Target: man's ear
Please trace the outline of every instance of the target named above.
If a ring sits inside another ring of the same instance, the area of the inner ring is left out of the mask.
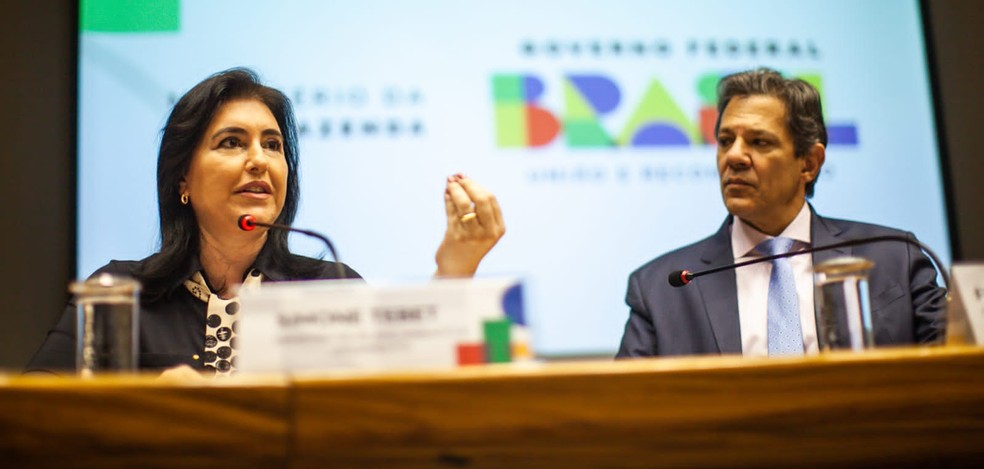
[[[801,159],[801,176],[804,183],[809,183],[816,180],[825,160],[825,146],[820,143],[814,143],[809,149],[806,154]]]

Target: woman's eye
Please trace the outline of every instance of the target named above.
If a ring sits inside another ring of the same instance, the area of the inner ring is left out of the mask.
[[[219,142],[219,148],[230,149],[237,148],[241,146],[240,140],[236,137],[228,137]]]
[[[273,139],[275,140],[269,140],[267,143],[266,147],[271,150],[276,151],[281,151],[282,147],[282,143],[278,140]]]

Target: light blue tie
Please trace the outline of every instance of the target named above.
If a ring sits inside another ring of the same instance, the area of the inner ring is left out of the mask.
[[[767,316],[767,336],[769,355],[777,355],[804,354],[804,347],[799,314],[799,304],[793,272],[788,258],[772,259],[772,269],[769,285]],[[789,238],[780,238],[776,237],[765,241],[756,246],[758,251],[767,255],[774,255],[789,252],[795,241]]]

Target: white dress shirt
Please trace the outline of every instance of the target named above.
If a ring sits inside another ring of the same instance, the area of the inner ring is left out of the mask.
[[[767,327],[767,309],[769,284],[772,266],[770,261],[735,269],[737,288],[739,316],[743,356],[768,356]],[[817,353],[818,349],[814,305],[814,289],[812,256],[805,254],[788,258],[795,277],[796,289],[798,298],[805,353]],[[731,239],[735,263],[765,256],[755,250],[756,245],[772,237],[758,231],[735,216],[731,231]],[[779,236],[795,240],[792,251],[803,250],[811,245],[811,214],[808,204],[804,203],[799,213]]]

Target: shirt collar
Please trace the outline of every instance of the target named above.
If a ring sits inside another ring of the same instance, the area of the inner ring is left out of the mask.
[[[274,261],[273,251],[270,247],[269,239],[256,258],[251,268],[263,274],[264,279],[275,281],[281,281],[289,279],[287,274],[280,268],[280,264]]]
[[[772,237],[755,229],[735,215],[731,230],[731,238],[733,255],[736,260],[741,258],[748,257],[753,254],[756,247],[762,242]],[[794,239],[799,244],[809,245],[811,241],[811,210],[808,203],[804,203],[798,214],[779,236]]]
[[[272,249],[269,248],[269,243],[266,243],[257,256],[252,265],[247,271],[246,276],[252,269],[262,274],[264,280],[279,281],[288,279],[288,275],[280,268],[273,258]],[[199,257],[199,252],[192,255],[183,279],[192,279],[196,273],[203,271],[203,267]]]

